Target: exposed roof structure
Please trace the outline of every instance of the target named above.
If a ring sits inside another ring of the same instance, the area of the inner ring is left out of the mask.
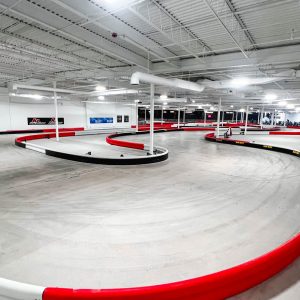
[[[5,86],[12,82],[30,82],[36,84],[51,85],[54,80],[61,87],[86,87],[89,91],[98,82],[105,81],[108,86],[121,88],[129,84],[129,77],[135,71],[149,72],[163,77],[175,77],[193,81],[214,80],[226,80],[238,77],[264,77],[289,72],[285,80],[264,85],[264,90],[279,90],[284,98],[298,100],[300,93],[297,71],[300,65],[300,4],[298,0],[137,0],[112,1],[99,0],[0,0],[0,85]],[[167,90],[170,95],[178,92],[181,96],[193,97],[198,101],[204,100],[215,101],[221,95],[231,103],[248,97],[253,101],[262,98],[258,93],[247,95],[230,91],[206,89],[201,95],[196,95]]]

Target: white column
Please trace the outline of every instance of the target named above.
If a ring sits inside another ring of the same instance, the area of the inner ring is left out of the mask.
[[[220,97],[219,102],[218,108],[217,123],[217,137],[219,137],[220,129],[220,119],[221,105],[222,101]]]
[[[151,84],[150,87],[151,92],[150,93],[150,151],[149,151],[151,155],[153,155],[154,149],[154,92],[155,88],[154,84]]]
[[[87,102],[85,102],[85,113],[86,125],[86,129],[89,129],[89,120],[88,113]]]
[[[273,126],[277,126],[276,125],[277,117],[276,119],[277,115],[276,108],[274,111],[274,119]]]
[[[224,110],[222,110],[222,126],[224,126],[224,123],[223,125],[224,121]]]
[[[234,111],[232,111],[232,124],[234,121]]]
[[[145,106],[145,123],[146,125],[147,117],[147,108]]]
[[[136,102],[136,132],[138,132],[139,119],[138,118],[138,102]]]
[[[206,110],[204,110],[204,123],[206,126]]]
[[[186,108],[184,108],[183,115],[183,123],[185,123],[186,115]]]
[[[177,128],[179,129],[180,123],[180,106],[178,109],[178,124]]]
[[[54,97],[55,113],[55,119],[56,135],[56,141],[59,142],[59,136],[58,119],[58,111],[57,94],[55,89],[54,91]],[[56,89],[56,81],[54,81],[53,84],[53,88]]]
[[[260,118],[260,123],[261,129],[263,125],[264,111],[264,106],[263,106],[261,111]]]
[[[245,130],[244,135],[247,135],[248,119],[249,111],[249,106],[247,106],[246,109],[246,115],[245,126]]]
[[[272,112],[271,115],[271,124],[273,127],[274,119],[274,112]]]
[[[238,123],[238,111],[236,111],[236,123]]]
[[[161,108],[161,126],[163,123],[163,113],[164,109],[163,111],[163,105]]]

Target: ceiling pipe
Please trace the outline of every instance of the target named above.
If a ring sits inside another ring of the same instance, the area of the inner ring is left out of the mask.
[[[196,83],[183,80],[179,79],[168,79],[149,74],[140,72],[136,72],[132,74],[130,83],[133,85],[137,85],[141,82],[164,86],[171,87],[199,92],[203,91],[205,87]]]

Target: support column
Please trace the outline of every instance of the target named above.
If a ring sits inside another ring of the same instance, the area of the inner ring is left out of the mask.
[[[271,113],[271,124],[273,127],[274,119],[274,113],[275,112]]]
[[[85,113],[86,125],[86,129],[89,129],[89,122],[88,113],[87,102],[85,102]]]
[[[183,122],[185,125],[186,115],[186,108],[184,108],[183,115]]]
[[[234,121],[234,111],[232,111],[232,124]]]
[[[221,105],[222,101],[220,97],[219,102],[218,108],[217,123],[217,137],[219,137],[220,129],[220,119]]]
[[[138,132],[139,128],[139,124],[138,109],[138,102],[136,102],[136,132]]]
[[[54,98],[55,114],[55,120],[56,136],[56,141],[59,142],[59,134],[58,115],[58,111],[57,94],[55,89],[54,91]],[[56,81],[54,81],[53,84],[53,88],[56,89]]]
[[[222,111],[222,126],[224,126],[224,123],[223,125],[224,121],[224,111]]]
[[[163,123],[163,105],[161,108],[161,126]]]
[[[248,119],[249,111],[249,106],[247,106],[246,109],[246,115],[245,126],[245,130],[244,135],[247,135]]]
[[[238,123],[238,111],[236,111],[236,123]]]
[[[152,156],[154,152],[154,92],[155,88],[154,84],[151,84],[150,87],[151,92],[150,93],[150,151],[149,151]]]
[[[204,123],[206,126],[206,116],[207,118],[206,114],[206,110],[204,110]]]
[[[145,106],[145,125],[147,121],[147,108]]]
[[[178,123],[177,127],[179,130],[180,122],[180,106],[178,109]]]

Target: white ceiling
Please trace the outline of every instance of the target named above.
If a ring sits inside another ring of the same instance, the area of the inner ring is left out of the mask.
[[[55,80],[60,87],[93,89],[95,84],[101,82],[110,87],[126,87],[129,83],[129,76],[136,70],[153,73],[160,76],[175,77],[190,80],[226,80],[240,76],[255,77],[269,76],[283,71],[300,68],[300,0],[132,0],[5,0],[0,0],[0,87],[12,82],[28,82],[45,85]],[[258,104],[260,96],[256,93],[247,94],[242,97],[240,93],[226,95],[226,91],[206,90],[198,95],[158,88],[157,93],[166,92],[175,97],[192,97],[198,102],[208,101],[215,102],[221,95],[228,103],[249,101]],[[263,88],[268,91],[274,90],[284,97],[292,99],[296,104],[300,98],[299,78],[288,78],[280,82],[264,85]],[[147,98],[147,87],[142,85],[141,90],[146,93],[140,96]]]

